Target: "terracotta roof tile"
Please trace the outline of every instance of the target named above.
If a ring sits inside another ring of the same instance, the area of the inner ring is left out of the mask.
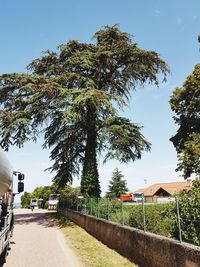
[[[134,192],[137,192],[144,193],[144,196],[152,196],[161,188],[168,192],[170,195],[174,195],[174,194],[178,193],[183,190],[189,190],[191,186],[188,181],[183,181],[185,182],[180,182],[162,183],[154,184],[146,188],[139,189]]]

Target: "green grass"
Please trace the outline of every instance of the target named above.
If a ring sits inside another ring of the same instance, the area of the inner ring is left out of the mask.
[[[120,255],[116,252],[114,250],[110,249],[99,241],[90,235],[83,229],[79,227],[62,216],[54,213],[47,215],[53,220],[55,224],[59,226],[63,232],[66,238],[70,241],[72,246],[74,247],[83,263],[87,267],[114,267],[112,266],[119,267],[134,267],[138,266],[134,264],[127,259]]]

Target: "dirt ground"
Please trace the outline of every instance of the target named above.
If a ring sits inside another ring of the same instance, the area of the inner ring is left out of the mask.
[[[28,209],[15,209],[15,224],[14,233],[10,245],[10,249],[7,257],[6,262],[2,267],[83,267],[83,265],[78,257],[64,237],[61,231],[48,220],[44,214],[48,211],[40,210],[36,210],[32,211]]]

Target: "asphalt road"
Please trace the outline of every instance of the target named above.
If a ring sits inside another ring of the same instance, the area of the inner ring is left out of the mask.
[[[36,210],[32,211],[28,209],[20,209],[15,211],[15,225],[13,237],[12,236],[10,247],[6,261],[3,267],[84,267],[80,260],[76,254],[73,250],[70,244],[64,237],[62,233],[58,228],[53,225],[51,221],[46,218],[45,213],[47,211],[40,210]]]

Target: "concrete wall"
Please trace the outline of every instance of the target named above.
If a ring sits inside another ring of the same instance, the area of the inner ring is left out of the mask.
[[[112,223],[102,219],[98,219],[92,216],[84,215],[78,212],[73,211],[69,210],[64,210],[62,213],[69,219],[74,222],[103,243],[110,247],[140,266],[141,267],[200,267],[200,248],[198,247],[175,241],[171,239],[148,233],[129,227],[122,226],[118,224]]]

